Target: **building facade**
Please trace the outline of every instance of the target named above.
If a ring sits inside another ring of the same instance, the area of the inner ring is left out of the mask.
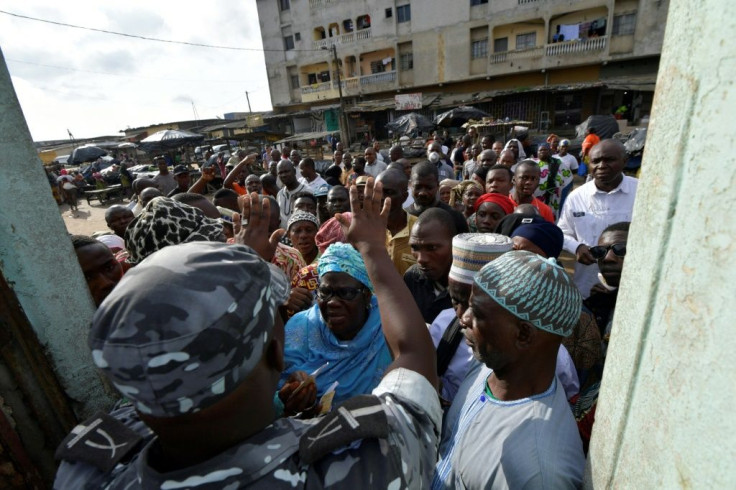
[[[274,112],[304,113],[305,122],[294,121],[294,131],[324,129],[324,121],[332,121],[339,102],[338,73],[353,138],[365,130],[383,138],[382,125],[402,113],[393,109],[395,94],[422,93],[423,111],[427,116],[458,104],[474,105],[500,119],[507,118],[528,120],[541,129],[571,128],[592,114],[613,112],[625,105],[624,117],[634,123],[649,112],[663,39],[668,0],[459,0],[452,2],[434,0],[257,0],[258,11]],[[323,113],[322,129],[315,114]]]

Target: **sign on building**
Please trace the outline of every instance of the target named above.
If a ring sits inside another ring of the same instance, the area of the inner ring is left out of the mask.
[[[411,94],[405,94],[395,95],[395,110],[417,110],[422,108],[422,93],[413,93]]]

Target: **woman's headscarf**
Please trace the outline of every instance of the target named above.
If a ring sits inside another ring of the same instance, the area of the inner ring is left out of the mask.
[[[315,236],[315,241],[321,254],[323,254],[328,247],[334,243],[343,243],[347,241],[341,223],[334,217],[323,223]],[[351,222],[352,218],[352,213],[350,212],[340,213],[347,220],[348,226]]]
[[[483,203],[490,202],[498,205],[507,215],[513,213],[515,206],[513,202],[510,198],[504,195],[495,193],[488,193],[484,194],[477,199],[475,205],[475,212],[477,212],[479,208]]]
[[[518,160],[520,160],[526,158],[526,154],[523,148],[523,146],[518,139],[510,139],[506,144],[504,148],[504,150],[511,149],[511,145],[516,145],[518,149]]]
[[[155,252],[167,246],[196,241],[202,241],[225,242],[225,237],[221,221],[206,217],[201,210],[166,197],[161,196],[151,200],[142,211],[130,224],[125,233],[125,240],[129,255],[129,262],[136,264]]]
[[[325,274],[329,272],[344,272],[360,282],[373,292],[373,286],[368,276],[363,259],[358,251],[350,245],[345,243],[332,243],[320,258],[318,266],[318,272],[320,279]]]

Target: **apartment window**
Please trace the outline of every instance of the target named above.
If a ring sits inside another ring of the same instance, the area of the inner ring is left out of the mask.
[[[516,50],[521,50],[528,49],[532,48],[536,46],[536,32],[532,32],[530,33],[520,34],[516,36]]]
[[[488,53],[488,26],[480,26],[482,27],[477,27],[470,30],[471,59],[479,59],[487,57]]]
[[[399,57],[400,70],[404,71],[413,70],[413,55],[412,51],[407,53],[401,53]]]
[[[298,32],[294,34],[294,40],[297,42],[301,40],[300,32],[299,34]]]
[[[386,71],[386,65],[384,65],[382,60],[380,60],[376,61],[370,62],[371,73],[374,74],[378,73],[382,73]]]
[[[613,22],[612,35],[633,35],[635,31],[636,23],[636,13],[631,13],[613,16]]]
[[[408,5],[396,6],[397,18],[397,23],[402,23],[411,21],[411,13],[410,4],[406,4]]]
[[[391,8],[386,8],[385,11],[385,18],[392,18],[393,16],[393,9]]]
[[[353,21],[350,19],[345,19],[343,22],[343,30],[346,34],[353,31]]]
[[[488,4],[488,0],[471,0],[470,3],[471,6],[475,6],[484,4]]]
[[[509,38],[505,37],[503,38],[499,38],[494,40],[494,53],[508,52],[508,39]]]
[[[471,58],[474,59],[485,58],[488,54],[488,38],[476,41],[473,41],[471,45]]]
[[[300,88],[299,75],[290,75],[290,82],[291,88],[292,90]]]
[[[279,0],[280,10],[282,11],[291,9],[290,8],[290,0]]]
[[[284,44],[285,50],[293,50],[295,46],[294,45],[294,39],[292,35],[289,35],[284,37]]]

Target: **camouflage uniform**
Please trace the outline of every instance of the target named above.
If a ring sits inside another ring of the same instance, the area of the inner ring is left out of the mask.
[[[137,410],[158,417],[171,417],[211,406],[230,394],[258,362],[272,330],[276,308],[289,294],[285,276],[261,260],[247,247],[197,242],[164,248],[130,271],[101,306],[94,318],[89,340],[95,363],[132,402]],[[360,488],[370,484],[382,488],[420,488],[428,485],[433,473],[442,411],[435,391],[423,376],[404,368],[389,372],[372,394],[354,398],[318,420],[279,419],[254,436],[201,464],[162,474],[154,470],[159,439],[148,441],[134,430],[118,439],[109,436],[112,430],[140,427],[137,417],[106,425],[77,427],[63,442],[57,455],[64,460],[57,474],[55,488],[195,488],[200,489],[269,488]],[[68,448],[82,452],[82,458],[107,462],[96,470],[87,463],[69,462]],[[162,290],[177,290],[177,295],[164,296]]]

